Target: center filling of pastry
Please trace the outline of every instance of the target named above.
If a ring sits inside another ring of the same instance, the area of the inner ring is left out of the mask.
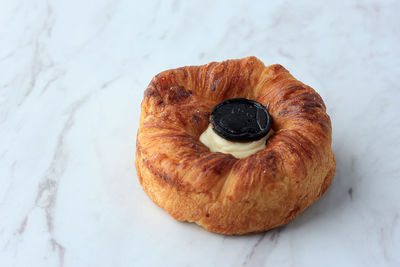
[[[211,152],[220,152],[230,154],[237,158],[245,158],[265,148],[267,139],[271,136],[273,131],[271,129],[272,120],[266,108],[261,104],[255,101],[242,98],[232,98],[224,101],[215,106],[212,111],[210,117],[210,123],[208,128],[200,135],[200,141],[209,148]]]

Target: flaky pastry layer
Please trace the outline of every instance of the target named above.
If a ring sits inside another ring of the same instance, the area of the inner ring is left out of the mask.
[[[312,88],[297,80],[281,65],[266,66],[254,56],[242,59],[214,62],[201,66],[190,66],[165,71],[154,77],[145,92],[141,107],[141,114],[136,146],[136,158],[135,163],[140,183],[150,198],[177,220],[194,222],[209,231],[224,234],[241,234],[264,231],[287,223],[320,198],[330,185],[335,171],[335,158],[331,147],[332,137],[331,122],[322,99]],[[269,138],[264,149],[244,159],[237,159],[230,155],[217,152],[213,153],[199,141],[199,136],[207,128],[211,109],[224,99],[243,97],[257,101],[268,107],[268,111],[273,119],[274,134]]]

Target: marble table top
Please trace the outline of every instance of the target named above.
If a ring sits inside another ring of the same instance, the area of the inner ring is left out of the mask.
[[[2,0],[0,4],[0,266],[59,266],[68,267],[91,266],[385,266],[400,266],[400,18],[400,1],[344,1],[140,1],[118,0],[78,1],[24,1]],[[242,57],[255,55],[267,64],[281,63],[297,78],[316,89],[324,99],[333,124],[333,146],[337,159],[337,170],[332,186],[320,200],[286,226],[260,234],[232,237],[210,233],[193,224],[175,221],[148,198],[138,182],[134,165],[135,141],[143,92],[154,75],[166,69]]]

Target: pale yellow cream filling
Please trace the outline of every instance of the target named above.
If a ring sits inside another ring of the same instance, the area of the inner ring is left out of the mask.
[[[272,128],[266,136],[259,140],[254,141],[245,143],[236,142],[232,142],[225,139],[216,134],[210,124],[209,127],[202,133],[200,137],[200,141],[209,148],[211,152],[220,152],[230,154],[239,159],[247,157],[265,148],[266,144],[266,140],[270,137],[272,133]]]

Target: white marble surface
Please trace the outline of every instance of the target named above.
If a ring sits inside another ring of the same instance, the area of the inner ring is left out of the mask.
[[[391,266],[400,266],[400,36],[399,1],[205,1],[146,1],[112,0],[85,1],[1,0],[0,5],[0,266],[74,266]],[[337,158],[337,171],[333,184],[324,197],[287,226],[261,234],[237,237],[228,237],[206,232],[196,225],[177,222],[150,201],[139,185],[133,162],[140,104],[143,93],[152,76],[165,69],[241,57],[255,55],[267,64],[280,63],[290,70],[297,78],[314,87],[324,99],[333,123],[333,145]]]

